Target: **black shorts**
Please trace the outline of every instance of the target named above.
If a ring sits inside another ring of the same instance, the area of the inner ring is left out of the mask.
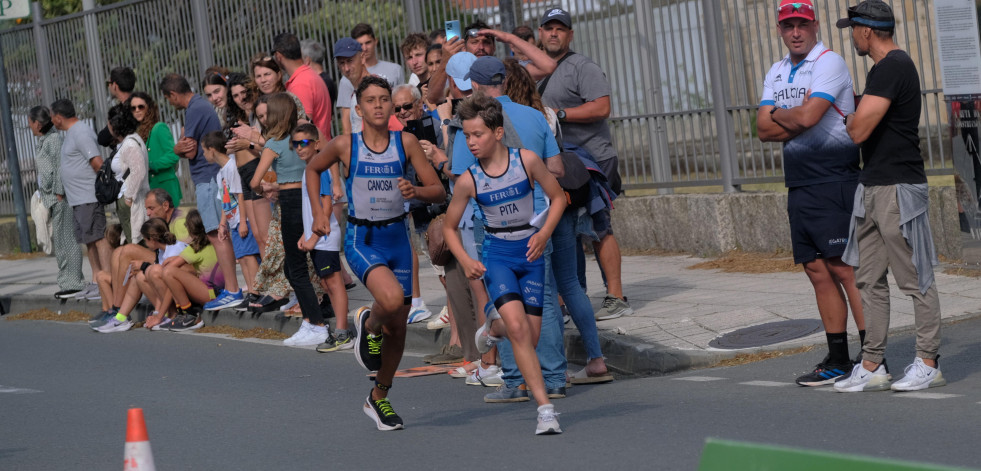
[[[312,250],[310,253],[317,275],[323,279],[336,272],[340,271],[341,267],[340,252],[336,251],[332,251]]]
[[[857,182],[834,182],[791,188],[788,194],[788,211],[794,259],[795,263],[805,263],[819,258],[824,259],[842,256],[848,241],[849,229]]]
[[[251,182],[255,174],[259,161],[258,157],[236,168],[241,178],[243,199],[250,201],[260,199],[263,197],[256,194],[251,187]]]
[[[619,160],[617,155],[611,158],[606,160],[596,162],[598,167],[603,171],[607,178],[607,182],[615,195],[621,194],[622,190],[622,181],[618,169]]]

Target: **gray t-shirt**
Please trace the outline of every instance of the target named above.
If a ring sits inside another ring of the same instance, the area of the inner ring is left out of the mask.
[[[392,62],[380,61],[375,65],[368,68],[369,74],[384,78],[393,88],[398,85],[404,84],[405,82],[403,70],[401,66]],[[353,108],[355,103],[351,98],[355,92],[353,85],[346,77],[342,77],[341,81],[338,88],[338,100],[335,108]]]
[[[77,206],[85,204],[98,202],[95,195],[95,186],[96,172],[89,163],[92,158],[101,156],[95,131],[79,120],[66,131],[61,152],[61,175],[66,197],[70,206]]]
[[[570,55],[555,70],[542,96],[543,104],[556,110],[576,107],[588,102],[607,96],[611,96],[611,87],[605,73],[598,65],[586,56],[569,51]],[[585,149],[598,161],[604,161],[617,156],[612,140],[607,121],[604,119],[590,123],[576,123],[562,122],[561,127],[563,140]]]

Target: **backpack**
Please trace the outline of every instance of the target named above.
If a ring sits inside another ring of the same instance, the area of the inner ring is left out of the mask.
[[[95,186],[95,195],[98,202],[105,205],[111,204],[117,201],[123,182],[116,179],[115,174],[111,167],[112,161],[115,156],[115,151],[111,156],[105,160],[96,175]],[[129,176],[129,169],[123,175],[124,180]]]

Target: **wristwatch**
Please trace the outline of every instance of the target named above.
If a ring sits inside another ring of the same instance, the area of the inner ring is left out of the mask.
[[[560,109],[556,111],[556,116],[559,121],[564,121],[566,118],[566,112],[564,109]]]

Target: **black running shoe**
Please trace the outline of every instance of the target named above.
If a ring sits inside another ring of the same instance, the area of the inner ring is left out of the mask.
[[[356,314],[356,322],[357,334],[355,341],[356,359],[360,365],[370,371],[378,371],[381,366],[381,355],[382,335],[373,335],[369,334],[366,328],[366,323],[370,313],[370,309],[366,307],[361,307]]]
[[[816,366],[812,372],[801,376],[796,379],[796,383],[802,386],[819,386],[833,384],[837,379],[849,374],[855,364],[842,364],[838,365],[829,363],[822,362]]]
[[[377,400],[373,400],[370,392],[363,408],[364,413],[375,421],[378,430],[385,431],[404,429],[403,419],[396,414],[387,398]]]

